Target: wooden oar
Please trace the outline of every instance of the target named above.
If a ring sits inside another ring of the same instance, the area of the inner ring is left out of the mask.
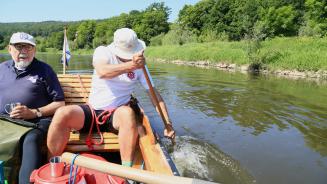
[[[138,169],[127,167],[120,165],[87,157],[79,155],[75,158],[74,164],[83,167],[105,173],[132,180],[145,183],[154,184],[193,184],[213,184],[215,183],[202,180],[190,178],[174,176],[166,175]],[[71,163],[75,155],[71,153],[66,152],[61,155],[63,161],[67,163]]]
[[[155,106],[157,106],[159,113],[164,123],[165,128],[169,131],[168,132],[172,131],[172,125],[168,124],[168,120],[166,118],[163,113],[160,104],[159,106],[159,101],[153,87],[149,77],[148,70],[147,72],[146,66],[142,66],[144,67],[142,69],[146,79],[147,84],[149,87],[150,94],[153,100],[154,100]],[[173,144],[175,143],[174,138],[171,138],[171,140]]]

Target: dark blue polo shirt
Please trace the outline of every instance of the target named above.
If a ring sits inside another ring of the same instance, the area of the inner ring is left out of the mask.
[[[6,61],[0,64],[0,113],[5,113],[4,106],[9,103],[15,102],[19,102],[29,108],[37,108],[42,107],[54,101],[64,101],[64,94],[59,82],[56,74],[53,70],[49,65],[34,58],[31,64],[27,67],[25,71],[19,72],[15,69],[13,60]]]

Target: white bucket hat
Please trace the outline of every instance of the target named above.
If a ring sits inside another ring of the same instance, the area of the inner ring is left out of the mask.
[[[136,34],[132,29],[126,28],[122,28],[117,30],[116,30],[114,34],[114,39],[112,43],[108,46],[110,51],[117,56],[123,59],[132,59],[134,54],[138,53],[146,48],[144,41],[138,39],[137,35]]]
[[[23,43],[32,44],[30,45],[36,46],[36,41],[35,43],[34,37],[26,33],[22,32],[16,32],[18,33],[14,33],[11,37],[10,40],[10,44]]]

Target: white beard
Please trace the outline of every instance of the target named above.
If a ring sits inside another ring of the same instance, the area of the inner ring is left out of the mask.
[[[31,61],[24,61],[16,62],[15,60],[15,68],[17,68],[19,70],[24,70],[33,62]]]
[[[31,64],[33,60],[29,61],[14,61],[15,63],[15,68],[17,68],[19,70],[24,70]],[[24,58],[25,56],[26,58],[26,54],[20,54],[20,57]]]

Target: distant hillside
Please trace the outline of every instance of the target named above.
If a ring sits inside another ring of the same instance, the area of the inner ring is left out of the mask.
[[[29,33],[33,35],[43,36],[44,37],[48,36],[53,32],[63,31],[62,30],[65,25],[77,24],[80,22],[71,22],[51,21],[46,21],[44,22],[30,22],[10,23],[0,23],[0,35],[4,36],[4,37],[12,35],[12,33],[20,31]]]

